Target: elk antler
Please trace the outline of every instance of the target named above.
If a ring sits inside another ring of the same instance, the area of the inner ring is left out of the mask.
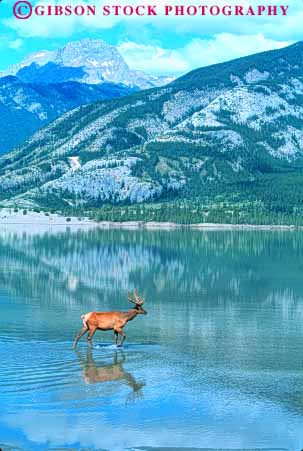
[[[132,303],[136,304],[136,303],[133,299],[133,298],[128,290],[128,300]]]
[[[134,289],[134,295],[136,300],[136,304],[141,305],[145,304],[144,303],[144,298],[141,296],[142,299],[140,299],[139,295],[137,293],[136,289]]]
[[[135,298],[135,302],[133,299],[133,295],[132,297],[129,291],[128,294],[128,298],[130,302],[135,304],[136,305],[143,305],[144,303],[144,298],[140,299],[139,294],[138,296],[137,292],[135,288],[133,292]]]

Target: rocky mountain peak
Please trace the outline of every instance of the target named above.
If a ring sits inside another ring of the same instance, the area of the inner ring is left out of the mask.
[[[68,43],[62,48],[52,51],[44,51],[36,52],[27,56],[21,63],[8,67],[8,69],[0,74],[0,76],[13,75],[18,75],[19,70],[32,66],[33,62],[39,68],[51,63],[62,68],[82,68],[82,75],[75,78],[74,73],[70,80],[91,84],[97,84],[107,82],[122,84],[132,87],[137,87],[141,89],[145,89],[165,84],[172,80],[165,77],[154,77],[139,71],[131,70],[115,46],[109,44],[102,40],[88,38],[83,40],[73,41]],[[53,70],[58,72],[58,68],[53,67]],[[50,74],[51,81],[54,77]],[[43,83],[47,82],[46,78]]]

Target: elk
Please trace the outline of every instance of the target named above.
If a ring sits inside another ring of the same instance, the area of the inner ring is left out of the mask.
[[[92,347],[92,339],[97,329],[105,331],[110,330],[114,330],[114,342],[118,347],[122,347],[126,336],[123,328],[127,322],[133,320],[139,314],[147,314],[147,312],[143,309],[144,299],[137,294],[136,289],[133,290],[133,297],[128,291],[128,300],[136,306],[126,312],[117,311],[107,312],[90,312],[81,316],[83,326],[75,338],[73,346],[75,349],[81,337],[89,331],[87,339]],[[121,335],[121,340],[118,345],[118,335]]]

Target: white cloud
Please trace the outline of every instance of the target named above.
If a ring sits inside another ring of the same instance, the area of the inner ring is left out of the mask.
[[[19,38],[18,38],[14,40],[9,42],[9,48],[16,50],[20,49],[21,48],[23,44],[23,40]]]
[[[158,46],[138,44],[133,42],[124,42],[119,45],[118,49],[130,67],[151,73],[158,74],[176,73],[179,74],[187,72],[195,68],[209,65],[230,60],[235,58],[273,49],[282,48],[292,43],[288,41],[277,41],[270,39],[266,39],[262,34],[246,35],[239,35],[228,33],[220,33],[207,40],[199,39],[194,39],[185,46],[178,49],[165,49]]]
[[[88,15],[78,16],[74,14],[72,15],[48,15],[38,16],[33,14],[28,20],[17,20],[14,18],[9,18],[2,21],[4,25],[16,31],[18,35],[24,38],[36,37],[49,38],[58,38],[69,37],[78,31],[105,29],[111,28],[120,21],[120,18],[112,16],[108,17],[102,17],[97,9],[98,14],[94,15]],[[59,4],[64,7],[64,5],[71,5],[70,0],[42,0],[33,4],[33,5],[38,4],[52,7]],[[94,3],[91,1],[78,1],[76,5],[86,7]],[[110,0],[108,3],[114,2],[114,0]],[[99,5],[97,1],[95,5]]]
[[[118,50],[131,68],[156,74],[165,73],[163,74],[172,73],[181,73],[188,70],[189,62],[184,60],[182,57],[182,49],[178,50],[166,49],[151,45],[143,45],[132,42],[126,42],[118,45]]]
[[[271,16],[265,15],[260,17],[256,16],[202,16],[175,16],[163,17],[164,4],[163,0],[153,0],[152,4],[157,5],[159,16],[127,17],[122,15],[116,16],[112,15],[104,17],[101,12],[101,2],[95,2],[98,14],[87,16],[33,16],[27,20],[17,20],[13,18],[3,20],[4,24],[13,29],[22,37],[68,37],[79,31],[88,30],[93,31],[112,28],[120,22],[127,27],[138,29],[152,25],[156,29],[179,33],[194,33],[201,36],[216,34],[224,32],[246,35],[261,33],[268,39],[283,40],[299,40],[302,36],[302,21],[303,9],[302,2],[291,2],[288,8],[287,16]],[[60,3],[59,5],[70,4],[70,0],[36,0],[40,4],[54,5]],[[237,2],[245,9],[249,6],[256,6],[260,4],[260,0],[242,0]],[[150,4],[150,0],[128,0],[127,5]],[[82,0],[76,4],[82,5],[95,4],[91,0]],[[183,0],[169,0],[167,4],[184,4]],[[200,5],[202,0],[191,0],[190,5]],[[110,5],[117,4],[116,0],[107,0],[106,4]],[[275,0],[276,5],[285,4],[285,0]],[[263,4],[270,4],[269,0]],[[215,0],[209,4],[216,4]]]

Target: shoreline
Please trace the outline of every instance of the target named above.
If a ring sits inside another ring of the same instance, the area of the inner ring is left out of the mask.
[[[167,222],[146,222],[142,221],[128,222],[108,222],[105,221],[101,222],[95,222],[96,226],[102,228],[122,228],[151,230],[155,230],[159,229],[163,230],[186,229],[209,230],[215,230],[213,229],[222,230],[234,229],[237,230],[298,230],[303,228],[302,226],[286,225],[264,225],[242,224],[214,223],[205,223],[187,224],[183,224]]]
[[[248,224],[209,223],[201,223],[183,224],[171,222],[141,221],[127,221],[123,222],[103,221],[98,222],[85,217],[66,217],[56,214],[47,214],[43,213],[29,212],[25,215],[19,212],[12,212],[8,210],[2,210],[0,213],[0,227],[5,226],[13,226],[12,228],[19,226],[22,228],[27,226],[31,227],[68,228],[87,228],[114,229],[145,230],[171,230],[182,229],[205,230],[302,230],[303,226],[268,224],[264,225]]]

